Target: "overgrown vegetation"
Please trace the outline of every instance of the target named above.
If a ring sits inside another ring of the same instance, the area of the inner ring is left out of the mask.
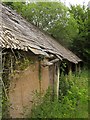
[[[42,29],[58,40],[60,43],[66,46],[76,53],[79,56],[87,63],[89,64],[90,49],[90,45],[88,33],[88,26],[90,25],[90,21],[88,18],[88,13],[90,14],[89,9],[84,6],[72,6],[68,8],[64,5],[61,3],[41,3],[41,2],[29,4],[27,5],[23,2],[8,2],[4,4],[6,4],[10,6],[23,16],[24,18],[35,25],[41,29]],[[54,102],[50,97],[50,91],[48,91],[44,98],[40,98],[40,101],[37,101],[38,104],[34,104],[31,113],[28,113],[27,117],[36,118],[83,118],[87,118],[88,116],[88,71],[86,70],[81,72],[81,74],[76,76],[73,74],[70,80],[68,76],[64,76],[60,77],[60,85],[59,96],[59,100],[55,99],[54,98]],[[16,60],[15,55],[13,58],[17,61],[14,61],[15,65],[14,63],[12,67],[11,61],[9,54],[7,56],[7,61],[6,63],[3,57],[3,61],[5,62],[4,66],[6,70],[5,72],[3,69],[3,78],[5,86],[5,89],[8,90],[9,84],[9,77],[10,73],[12,76],[11,71],[12,69],[14,74],[19,71],[15,71],[17,70],[24,70],[28,65],[33,63],[33,61],[29,61],[31,60],[26,58],[28,57],[23,56],[17,52],[16,55],[18,58],[18,60]],[[5,96],[2,101],[3,105],[3,111],[7,111],[6,106],[7,108],[8,104],[7,98],[5,94],[5,90],[2,91],[4,91],[3,96]],[[3,112],[3,116],[5,117],[6,113]],[[36,97],[41,97],[38,93]],[[40,79],[41,79],[41,75],[39,74]],[[39,73],[41,72],[39,68]]]
[[[34,104],[32,109],[31,113],[28,113],[27,117],[32,118],[38,118],[36,119],[41,118],[88,118],[88,71],[84,70],[83,72],[78,75],[76,77],[73,73],[72,78],[73,79],[69,80],[69,77],[65,76],[62,76],[60,79],[60,91],[61,91],[59,96],[59,100],[55,99],[54,100],[53,102],[50,98],[50,89],[47,93],[42,100],[42,102],[40,101],[38,101],[38,104]],[[38,99],[39,98],[39,94],[37,94]]]
[[[8,95],[9,92],[10,82],[14,77],[16,75],[24,70],[29,66],[32,64],[34,64],[34,61],[32,60],[30,55],[29,55],[30,53],[22,51],[17,51],[9,49],[7,50],[3,50],[2,61],[2,71],[3,69],[2,78],[2,117],[5,118],[9,117],[9,111],[10,103]]]

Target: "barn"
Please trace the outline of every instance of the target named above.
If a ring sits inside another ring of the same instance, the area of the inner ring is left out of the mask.
[[[15,118],[23,118],[24,114],[24,108],[28,108],[28,106],[32,106],[33,98],[33,93],[36,91],[40,92],[41,94],[45,94],[45,92],[50,86],[52,89],[52,91],[56,93],[58,98],[59,85],[60,75],[60,67],[62,63],[66,63],[67,65],[67,69],[65,73],[70,74],[72,70],[77,70],[79,69],[78,65],[79,66],[82,60],[79,58],[72,52],[64,47],[53,38],[49,35],[40,30],[36,27],[28,22],[13,10],[5,6],[0,4],[0,7],[2,12],[0,12],[1,16],[0,17],[0,45],[2,53],[2,63],[3,73],[2,75],[3,79],[2,80],[5,86],[8,90],[5,94],[9,100],[10,104],[9,109],[9,113],[10,117]]]

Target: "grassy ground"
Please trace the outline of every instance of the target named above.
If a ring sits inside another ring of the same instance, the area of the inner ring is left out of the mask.
[[[60,91],[62,91],[62,95],[60,92],[60,95],[59,100],[55,99],[54,101],[50,101],[49,93],[48,92],[44,98],[43,97],[43,101],[42,103],[37,105],[35,104],[32,109],[32,111],[30,114],[29,112],[27,117],[36,118],[88,118],[88,72],[89,71],[85,70],[81,72],[81,74],[76,76],[74,75],[71,76],[71,81],[68,76],[67,79],[64,76],[59,80],[64,82],[61,83],[60,81],[61,85],[64,86],[60,88]],[[65,91],[67,92],[64,92]]]

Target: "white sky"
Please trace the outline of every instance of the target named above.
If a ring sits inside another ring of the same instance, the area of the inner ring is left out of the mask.
[[[68,6],[71,4],[74,5],[78,4],[83,5],[83,4],[87,6],[89,1],[90,1],[90,0],[59,0],[64,3]]]
[[[90,1],[90,0],[24,0],[25,1],[35,2],[35,1],[48,2],[46,1],[52,2],[50,1],[55,2],[56,2],[60,1],[64,3],[65,3],[65,5],[69,7],[71,3],[73,5],[78,5],[78,4],[82,5],[85,4],[83,5],[88,6],[88,1],[90,3],[89,1]],[[24,1],[22,0],[20,0],[22,1]]]

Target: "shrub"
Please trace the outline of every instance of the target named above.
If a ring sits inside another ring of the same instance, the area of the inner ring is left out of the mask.
[[[38,118],[36,119],[41,118],[87,118],[88,116],[88,76],[87,71],[85,71],[81,73],[80,76],[76,75],[78,76],[72,75],[72,79],[70,80],[69,81],[69,77],[63,76],[60,82],[61,83],[60,94],[61,99],[58,100],[56,99],[55,98],[53,102],[50,98],[50,91],[46,93],[46,94],[42,99],[41,105],[40,103],[36,105],[34,103],[33,109],[32,107],[31,113],[28,113],[28,117],[33,118]]]

